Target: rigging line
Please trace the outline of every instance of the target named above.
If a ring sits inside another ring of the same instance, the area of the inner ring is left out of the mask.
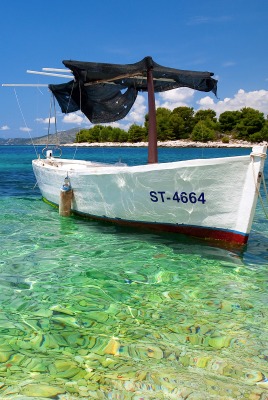
[[[55,133],[56,137],[56,144],[59,148],[60,146],[60,139],[58,134],[57,125],[56,110],[55,97],[53,94],[53,102],[54,118]]]
[[[50,106],[49,114],[48,125],[47,140],[47,144],[46,148],[48,148],[49,144],[49,143],[50,127],[51,123],[52,103],[52,97],[53,95],[51,91]]]
[[[71,102],[72,94],[74,89],[75,81],[73,81],[73,86],[72,84],[71,92],[69,96],[68,102],[66,110],[66,115],[69,111],[67,110],[69,110],[70,102]],[[80,86],[80,83],[79,84]]]
[[[82,100],[81,85],[80,81],[78,82],[79,84],[79,108],[81,111],[82,104]],[[75,150],[73,155],[73,159],[75,159],[78,148],[78,147],[76,144]],[[79,130],[76,135],[79,134],[80,130],[80,127]],[[73,85],[72,90],[73,92],[73,89],[74,85]]]
[[[22,118],[24,122],[24,124],[27,130],[29,136],[31,140],[31,142],[34,148],[36,155],[36,157],[38,157],[38,153],[34,143],[33,140],[33,139],[30,133],[30,129],[28,127],[23,113],[21,108],[17,93],[15,88],[14,87],[14,91],[18,106],[21,113]]]
[[[72,96],[72,94],[74,90],[75,81],[73,79],[73,82],[70,95],[69,96],[68,102],[66,110],[66,113],[68,113],[68,111],[70,104]],[[81,110],[81,91],[80,82],[79,80],[79,84],[80,98],[80,104],[79,106]],[[76,145],[74,156],[73,154],[73,159],[74,159],[78,148]]]

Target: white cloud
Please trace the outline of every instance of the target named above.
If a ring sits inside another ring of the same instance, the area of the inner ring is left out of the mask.
[[[190,106],[191,101],[192,101],[194,96],[194,92],[192,89],[186,88],[178,88],[180,89],[176,89],[164,92],[160,94],[158,99],[156,102],[156,107],[163,107],[172,110],[177,107],[184,106]]]
[[[1,132],[2,131],[9,130],[10,129],[7,125],[3,125],[5,126],[0,127]]]
[[[219,115],[226,111],[230,111],[239,110],[245,107],[250,107],[264,113],[266,115],[268,112],[268,91],[262,90],[247,92],[242,89],[240,89],[234,96],[233,98],[226,98],[222,100],[215,102],[213,98],[206,96],[199,100],[197,103],[200,107],[200,109],[212,109]]]
[[[48,124],[50,121],[50,124],[54,124],[55,122],[55,117],[50,117],[52,118],[43,118],[45,119],[41,118],[37,118],[36,121],[43,124]]]
[[[234,66],[237,64],[233,61],[227,61],[222,64],[224,68],[225,67],[227,68],[230,67]]]
[[[30,132],[33,130],[31,128],[25,127],[20,127],[19,130],[25,132]]]
[[[136,100],[132,108],[127,116],[126,115],[125,121],[127,121],[130,125],[133,124],[142,124],[144,123],[144,119],[146,112],[146,106],[145,99],[143,95],[138,95]]]
[[[79,113],[71,113],[69,114],[65,114],[62,121],[64,123],[70,124],[74,124],[81,125],[86,120],[80,115],[77,114]],[[87,122],[88,124],[88,121]]]
[[[210,17],[202,15],[197,15],[199,16],[194,16],[188,21],[187,25],[196,25],[212,23],[222,23],[230,21],[233,19],[232,16],[224,15],[217,17]]]

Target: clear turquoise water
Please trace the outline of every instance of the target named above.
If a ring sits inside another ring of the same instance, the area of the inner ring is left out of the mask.
[[[128,230],[75,217],[59,218],[58,211],[42,201],[32,173],[31,160],[35,156],[32,148],[4,146],[0,148],[0,181],[1,185],[0,206],[0,398],[5,399],[200,399],[268,399],[268,332],[267,325],[268,277],[268,222],[260,205],[258,205],[249,242],[243,250],[218,248],[209,243],[183,237]],[[105,149],[79,149],[77,156],[98,161],[146,163],[146,149]],[[248,149],[160,149],[160,161],[188,158],[248,154]],[[64,156],[72,157],[74,149],[65,149]]]

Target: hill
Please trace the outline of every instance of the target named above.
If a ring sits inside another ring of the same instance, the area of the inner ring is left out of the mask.
[[[6,139],[4,138],[0,138],[0,145],[33,145],[31,144],[40,145],[47,144],[48,140],[47,134],[43,136],[31,139],[25,138],[10,138]],[[72,129],[65,131],[58,132],[57,134],[53,134],[49,135],[49,144],[57,144],[58,142],[61,144],[73,143],[75,141],[76,135],[79,130],[79,128],[72,128]]]

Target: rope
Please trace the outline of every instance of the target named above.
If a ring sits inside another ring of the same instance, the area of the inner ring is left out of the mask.
[[[31,140],[31,142],[34,148],[36,155],[36,157],[38,157],[38,153],[33,141],[33,139],[30,133],[30,129],[28,127],[23,113],[20,105],[17,93],[15,88],[14,87],[14,91],[18,106],[22,116],[22,118],[24,122],[24,124]]]

